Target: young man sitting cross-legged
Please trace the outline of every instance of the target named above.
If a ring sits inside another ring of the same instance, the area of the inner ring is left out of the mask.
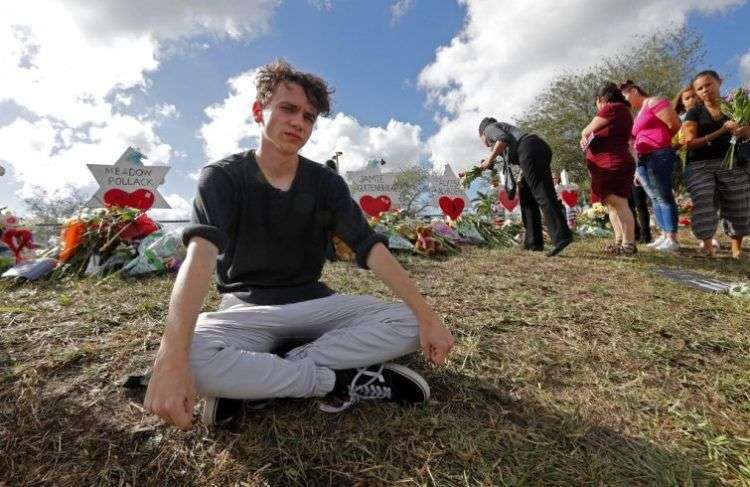
[[[453,337],[384,244],[388,239],[371,231],[342,178],[325,167],[297,155],[310,136],[318,115],[328,115],[330,90],[322,78],[297,71],[281,60],[261,68],[257,76],[257,97],[252,106],[252,117],[261,129],[259,147],[208,165],[202,170],[193,209],[193,222],[182,234],[189,251],[173,288],[165,332],[155,361],[145,400],[145,408],[182,429],[190,429],[196,392],[207,399],[202,419],[209,425],[234,416],[241,408],[242,400],[261,400],[279,397],[344,397],[337,411],[366,398],[414,403],[427,401],[430,389],[424,379],[411,369],[387,362],[421,348],[429,362],[443,364],[453,345]],[[320,281],[329,233],[334,233],[355,251],[359,266],[371,269],[406,304],[386,302],[371,296],[337,294]],[[218,311],[198,315],[215,269],[222,300]],[[303,343],[282,356],[271,352],[292,343]]]

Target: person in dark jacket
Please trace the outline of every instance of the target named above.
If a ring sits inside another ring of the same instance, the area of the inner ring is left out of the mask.
[[[488,158],[483,160],[482,167],[487,170],[493,166],[497,157],[502,155],[510,164],[520,165],[522,175],[522,180],[519,185],[520,204],[525,232],[524,248],[533,251],[542,251],[544,247],[541,214],[543,216],[554,246],[546,255],[555,256],[571,243],[572,235],[567,223],[562,206],[557,197],[550,167],[552,152],[548,144],[537,135],[525,132],[511,124],[500,122],[490,117],[484,117],[479,126],[479,135],[482,141],[490,150]]]

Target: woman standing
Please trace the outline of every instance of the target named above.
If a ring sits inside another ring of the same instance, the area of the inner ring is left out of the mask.
[[[708,70],[700,73],[693,79],[692,86],[703,104],[688,110],[685,120],[685,144],[688,150],[685,180],[693,202],[692,230],[696,238],[704,241],[703,249],[707,255],[714,256],[714,250],[711,241],[718,225],[717,202],[725,233],[731,238],[732,256],[737,259],[742,257],[742,238],[750,232],[750,178],[747,167],[737,164],[730,168],[724,167],[723,160],[728,150],[731,136],[746,137],[750,135],[750,128],[737,126],[721,112],[720,86],[722,81],[716,71]]]
[[[668,100],[660,97],[651,97],[640,87],[629,79],[619,86],[624,97],[638,112],[633,124],[632,134],[635,150],[638,156],[637,175],[639,181],[652,201],[657,224],[663,233],[651,246],[657,250],[672,252],[678,250],[677,233],[678,213],[672,187],[673,173],[678,158],[672,146],[672,138],[678,131],[682,123]]]
[[[615,233],[615,243],[605,247],[605,252],[609,254],[633,255],[637,253],[634,232],[634,218],[628,204],[628,198],[632,190],[635,162],[629,150],[629,141],[633,120],[626,101],[617,85],[607,81],[597,92],[595,98],[597,113],[590,123],[581,131],[581,146],[586,152],[587,166],[592,179],[591,189],[592,194],[608,206],[610,220]]]
[[[683,168],[685,167],[687,156],[687,148],[685,145],[685,127],[684,122],[688,111],[700,105],[701,102],[691,84],[679,91],[673,100],[672,104],[679,117],[683,124],[680,130],[673,138],[673,145],[683,163]],[[720,250],[721,246],[719,240],[714,236],[711,240],[711,244],[714,251]],[[701,251],[705,251],[705,241],[699,240],[699,246]]]

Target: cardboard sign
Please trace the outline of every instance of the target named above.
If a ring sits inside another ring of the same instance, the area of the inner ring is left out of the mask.
[[[169,166],[146,166],[140,161],[146,156],[129,146],[114,165],[87,164],[100,187],[96,194],[87,202],[87,206],[98,208],[112,205],[133,207],[144,211],[154,208],[171,208],[156,188],[163,184],[165,175],[169,170]]]
[[[469,205],[469,202],[460,180],[455,174],[449,164],[446,164],[442,176],[435,176],[430,178],[430,185],[432,190],[436,196],[433,205],[441,209],[442,213],[454,220],[458,218]]]
[[[382,173],[378,165],[369,165],[362,170],[346,172],[346,178],[349,183],[351,193],[353,198],[367,215],[372,216],[377,216],[382,212],[398,208],[400,203],[398,193],[393,190],[393,186],[399,173]]]
[[[353,198],[368,216],[377,216],[382,212],[399,208],[402,203],[397,192],[393,190],[393,186],[401,172],[382,173],[378,164],[369,164],[365,168],[359,171],[347,171],[346,176]],[[443,213],[453,219],[457,218],[469,207],[469,201],[459,179],[447,163],[443,175],[430,177],[428,183],[434,195],[433,206],[440,208]]]

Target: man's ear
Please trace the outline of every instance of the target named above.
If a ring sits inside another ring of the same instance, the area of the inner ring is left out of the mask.
[[[253,120],[257,123],[263,123],[263,108],[258,100],[253,101],[252,110]]]

